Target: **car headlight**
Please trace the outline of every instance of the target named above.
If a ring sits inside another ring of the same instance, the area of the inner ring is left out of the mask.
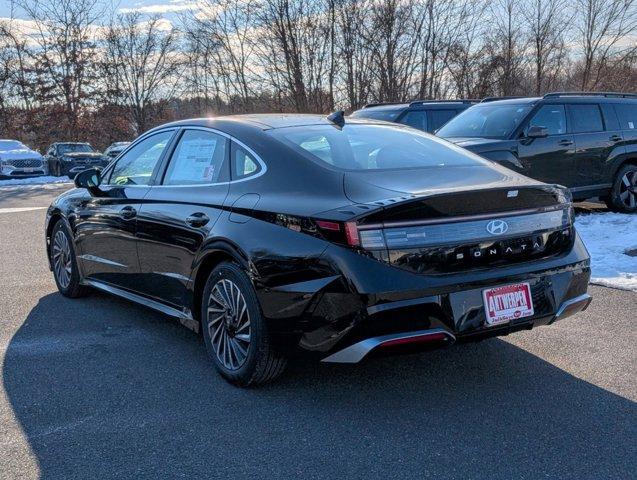
[[[68,162],[74,161],[72,157],[69,157],[65,155],[61,157],[62,160]]]

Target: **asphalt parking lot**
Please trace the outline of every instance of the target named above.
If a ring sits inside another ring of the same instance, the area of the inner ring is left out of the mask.
[[[306,361],[295,362],[279,382],[259,389],[245,390],[234,388],[218,377],[206,358],[201,338],[168,318],[124,301],[98,293],[75,301],[59,296],[45,261],[42,227],[46,205],[65,187],[37,188],[0,188],[0,292],[0,478],[353,478],[632,479],[637,471],[637,293],[591,286],[594,301],[587,312],[548,327],[426,354],[372,360],[355,366],[329,366]]]

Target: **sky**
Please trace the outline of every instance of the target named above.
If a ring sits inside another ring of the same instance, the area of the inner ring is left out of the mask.
[[[115,5],[120,12],[124,13],[137,10],[147,14],[160,14],[168,18],[178,13],[196,6],[196,0],[103,0]],[[0,0],[0,18],[8,18],[12,17],[20,19],[27,18],[17,9],[12,7],[12,0]]]

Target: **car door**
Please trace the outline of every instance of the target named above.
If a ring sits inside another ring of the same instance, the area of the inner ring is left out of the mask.
[[[569,185],[575,192],[598,188],[604,181],[607,160],[617,145],[622,143],[621,131],[607,131],[605,128],[600,105],[596,103],[588,103],[584,104],[568,104],[569,121],[572,127],[576,150],[574,161],[573,183]]]
[[[111,284],[131,290],[137,290],[137,282],[140,272],[136,241],[137,215],[141,208],[143,199],[148,193],[162,157],[176,130],[166,130],[144,137],[103,174],[102,184],[98,195],[87,195],[77,206],[75,213],[77,218],[76,227],[76,243],[80,265],[84,278],[94,281]]]
[[[573,179],[573,157],[575,153],[575,143],[572,134],[568,133],[568,125],[565,104],[544,104],[535,111],[521,133],[517,146],[519,159],[524,168],[524,174],[531,177],[545,182],[571,186]],[[547,129],[548,135],[542,138],[528,138],[527,133],[530,127],[542,127]]]
[[[228,191],[229,170],[228,161],[229,139],[219,132],[203,128],[189,128],[182,132],[170,157],[166,161],[162,181],[151,187],[138,216],[137,232],[141,274],[139,284],[145,295],[178,308],[184,308],[191,304],[191,277],[196,255],[207,238],[214,235],[215,224],[221,213]]]

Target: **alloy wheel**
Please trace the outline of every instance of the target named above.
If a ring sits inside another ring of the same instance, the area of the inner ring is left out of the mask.
[[[637,170],[630,170],[623,176],[621,180],[620,187],[619,198],[623,205],[631,209],[635,208],[637,205]]]
[[[69,287],[71,280],[72,267],[71,256],[71,251],[69,241],[67,237],[62,230],[59,230],[54,237],[53,248],[53,262],[55,275],[57,280],[61,287],[65,289]]]
[[[250,316],[245,299],[238,286],[229,279],[221,279],[213,287],[208,301],[207,316],[208,329],[212,345],[217,358],[227,370],[237,370],[244,364],[247,358],[250,344]]]

